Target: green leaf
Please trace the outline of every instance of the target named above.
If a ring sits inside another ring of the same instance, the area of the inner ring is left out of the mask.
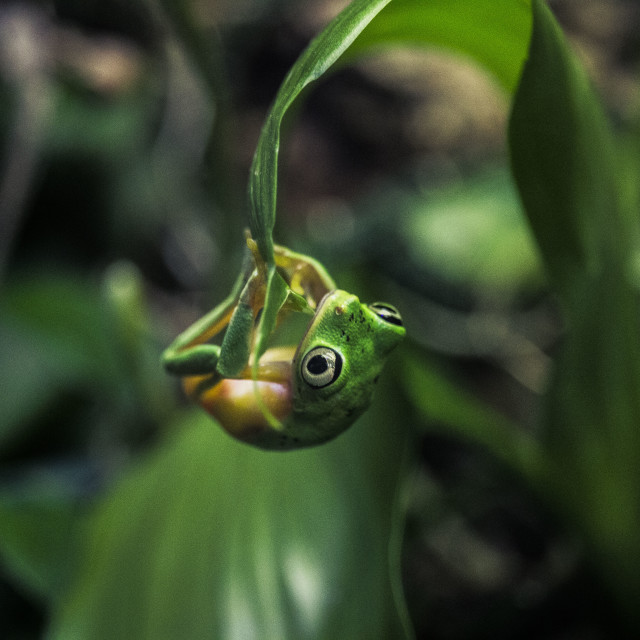
[[[607,122],[586,74],[567,47],[559,27],[550,14],[538,1],[534,5],[536,21],[532,37],[531,50],[513,106],[510,124],[512,169],[535,235],[543,253],[549,274],[563,294],[570,292],[576,279],[588,275],[596,276],[619,261],[628,258],[629,234],[620,207],[617,160]]]
[[[124,376],[114,348],[114,335],[109,308],[97,289],[84,283],[58,277],[39,278],[19,278],[7,285],[0,300],[0,385],[3,391],[3,401],[0,405],[0,443],[15,436],[28,421],[37,415],[65,389],[72,387],[85,389],[89,387],[98,388],[102,394],[113,394]]]
[[[275,265],[269,265],[267,273],[267,281],[265,297],[265,302],[258,330],[258,338],[255,346],[254,363],[254,379],[257,374],[257,368],[259,360],[265,351],[267,347],[269,339],[276,327],[277,317],[288,296],[290,289],[284,280],[276,270]]]
[[[277,194],[277,170],[281,123],[291,104],[308,85],[322,76],[349,48],[349,59],[384,45],[410,44],[446,47],[472,57],[494,74],[507,89],[512,89],[519,75],[524,58],[530,25],[530,2],[526,0],[354,0],[312,42],[299,58],[283,82],[264,125],[253,161],[249,185],[251,231],[267,264],[273,263],[273,243],[272,234],[275,222]]]
[[[224,377],[236,377],[246,367],[249,360],[251,349],[251,339],[254,322],[253,309],[249,304],[241,301],[236,307],[224,336],[217,366],[217,371]]]
[[[177,425],[173,438],[129,475],[96,510],[88,525],[89,536],[69,592],[57,601],[49,637],[106,639],[205,638],[281,639],[394,638],[402,636],[389,581],[388,549],[394,494],[404,437],[398,430],[382,429],[365,420],[330,445],[283,455],[255,450],[228,437],[207,417],[195,412]],[[381,414],[390,417],[389,406]]]
[[[373,18],[391,0],[355,0],[332,21],[311,43],[292,67],[282,84],[262,130],[253,161],[249,185],[250,209],[250,225],[252,234],[266,263],[270,265],[274,263],[272,234],[276,216],[277,170],[281,123],[288,108],[307,85],[321,76],[329,69]]]
[[[376,47],[403,44],[413,46],[441,47],[470,57],[494,75],[503,87],[510,92],[514,90],[526,55],[531,23],[530,0],[393,0],[371,23],[360,38],[355,41],[349,52],[349,56],[361,54]]]
[[[637,236],[637,214],[624,209],[618,177],[617,154],[603,112],[584,72],[569,49],[550,11],[540,2],[535,1],[531,51],[514,104],[510,128],[510,142],[514,174],[534,232],[553,283],[561,298],[568,328],[549,392],[544,423],[543,442],[550,464],[550,496],[561,512],[583,534],[591,560],[599,569],[629,615],[638,623],[637,595],[640,591],[640,557],[637,552],[640,527],[640,354],[637,288],[630,282],[634,240]]]

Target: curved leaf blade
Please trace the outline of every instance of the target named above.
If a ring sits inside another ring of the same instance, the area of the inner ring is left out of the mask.
[[[249,184],[250,224],[252,234],[266,263],[270,265],[274,263],[272,231],[275,223],[277,190],[277,170],[281,123],[288,108],[305,87],[325,73],[339,58],[369,23],[391,0],[355,0],[328,25],[310,44],[291,69],[280,88],[261,133],[252,165]]]
[[[349,59],[381,46],[404,44],[442,46],[470,56],[493,73],[507,90],[512,90],[520,74],[526,51],[531,22],[530,0],[411,0],[355,0],[320,33],[303,53],[284,80],[263,127],[254,157],[249,182],[250,225],[252,233],[267,264],[273,264],[273,243],[272,234],[275,222],[277,195],[277,171],[281,124],[285,114],[298,95],[312,82],[318,79],[349,49]]]
[[[283,82],[264,124],[253,160],[249,181],[249,208],[251,233],[267,266],[267,280],[264,318],[260,325],[254,357],[257,362],[263,353],[282,299],[282,292],[273,290],[277,283],[273,247],[273,231],[276,220],[278,164],[281,125],[287,110],[305,88],[329,70],[347,50],[359,55],[381,44],[414,43],[446,46],[470,55],[487,66],[506,87],[511,87],[520,71],[530,27],[529,0],[489,0],[444,2],[440,0],[354,0],[313,40],[294,65]]]
[[[544,256],[550,275],[562,292],[570,291],[574,279],[597,274],[629,252],[629,235],[621,214],[620,191],[617,179],[617,164],[612,137],[602,110],[585,72],[568,49],[561,31],[548,9],[536,1],[534,5],[535,25],[532,36],[531,55],[524,69],[521,82],[513,104],[510,125],[510,138],[512,169],[533,230]]]
[[[349,50],[349,56],[361,54],[376,47],[404,44],[414,46],[442,47],[470,57],[491,73],[507,91],[512,92],[515,88],[526,56],[531,24],[530,0],[394,0],[371,23]]]

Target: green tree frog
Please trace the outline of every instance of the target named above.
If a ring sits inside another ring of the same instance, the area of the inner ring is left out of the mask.
[[[312,258],[276,245],[274,250],[277,269],[287,288],[286,298],[277,314],[277,326],[292,313],[311,314],[307,328],[298,344],[269,346],[255,365],[254,352],[265,295],[265,265],[253,240],[247,236],[248,251],[242,273],[230,295],[219,305],[179,336],[162,356],[168,372],[181,376],[186,394],[211,414],[230,435],[242,441],[264,449],[287,450],[317,445],[332,439],[347,429],[370,405],[376,383],[389,353],[399,344],[405,334],[400,315],[394,307],[385,303],[362,304],[356,296],[337,288],[323,266]],[[210,340],[225,330],[222,345],[210,344]]]

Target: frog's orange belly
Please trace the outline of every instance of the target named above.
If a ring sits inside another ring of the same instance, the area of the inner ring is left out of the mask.
[[[196,389],[202,377],[191,377],[184,380],[186,394],[193,398],[209,413],[214,417],[229,434],[240,440],[251,441],[259,434],[272,428],[258,404],[254,383],[266,409],[280,421],[284,421],[289,415],[292,409],[290,388],[288,383],[259,381],[240,379],[224,379],[214,386],[197,394]]]

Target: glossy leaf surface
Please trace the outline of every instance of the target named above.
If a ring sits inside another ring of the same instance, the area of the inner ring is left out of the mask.
[[[88,524],[89,535],[74,582],[54,618],[52,638],[147,638],[170,637],[201,638],[273,638],[399,637],[401,633],[388,578],[388,542],[393,491],[403,440],[401,434],[382,433],[364,422],[334,443],[307,451],[286,454],[258,452],[231,439],[202,415],[193,413],[177,426],[175,436],[123,481],[98,508]]]

